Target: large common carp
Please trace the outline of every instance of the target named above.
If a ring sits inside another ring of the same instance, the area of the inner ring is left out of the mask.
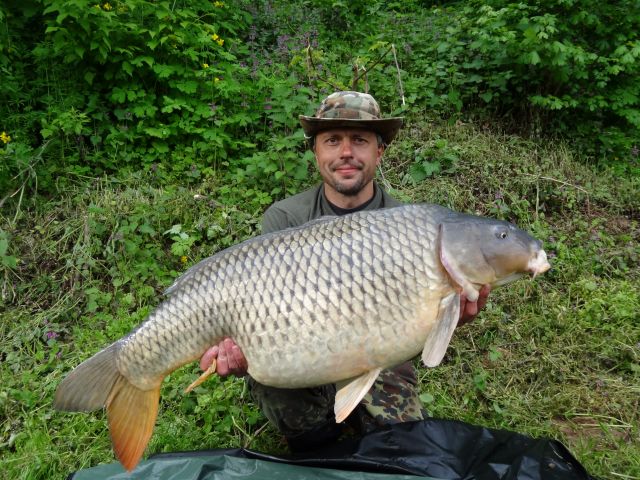
[[[335,407],[336,421],[343,421],[366,393],[382,369],[401,363],[421,353],[426,366],[437,366],[442,359],[459,318],[460,292],[474,301],[482,284],[501,285],[525,273],[540,274],[550,267],[540,242],[507,222],[458,213],[436,205],[409,205],[384,210],[364,211],[347,216],[323,218],[295,228],[259,236],[217,253],[192,267],[170,287],[168,298],[135,330],[81,364],[61,382],[54,397],[57,410],[88,411],[106,406],[113,445],[117,457],[129,471],[138,463],[151,435],[157,414],[161,382],[168,373],[196,359],[225,336],[233,337],[248,360],[249,374],[261,384],[294,389],[338,382]]]

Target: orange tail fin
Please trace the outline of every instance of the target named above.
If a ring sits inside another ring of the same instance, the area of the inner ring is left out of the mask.
[[[141,390],[129,382],[118,370],[116,360],[119,344],[116,342],[84,362],[71,372],[59,385],[55,395],[54,406],[57,410],[74,411],[92,411],[106,406],[109,426],[114,450],[118,459],[128,471],[132,470],[140,461],[153,430],[159,406],[160,384],[150,390]]]
[[[137,388],[121,376],[116,383],[106,405],[110,432],[114,451],[118,459],[128,471],[133,470],[140,460],[148,443],[154,428],[159,406],[160,384],[156,389],[144,391]]]

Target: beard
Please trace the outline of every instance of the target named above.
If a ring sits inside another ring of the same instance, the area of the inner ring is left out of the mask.
[[[358,174],[355,174],[357,178],[343,179],[332,176],[325,179],[333,188],[336,192],[349,197],[352,196],[356,196],[374,179],[375,171],[373,175],[361,164],[353,163],[349,162],[348,165],[358,169]],[[336,167],[331,169],[334,174],[338,167]]]
[[[350,183],[348,184],[338,181],[333,182],[333,186],[336,191],[341,194],[347,196],[356,196],[361,192],[368,182],[364,177],[360,177],[356,183]]]

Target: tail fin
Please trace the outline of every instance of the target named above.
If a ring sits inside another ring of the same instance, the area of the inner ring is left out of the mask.
[[[121,375],[117,367],[116,360],[119,344],[115,343],[78,366],[59,385],[55,395],[54,406],[57,410],[72,411],[90,411],[106,406],[108,421],[114,450],[118,459],[129,472],[136,466],[143,454],[154,427],[159,405],[160,383],[153,389],[144,391],[136,387],[125,377]]]

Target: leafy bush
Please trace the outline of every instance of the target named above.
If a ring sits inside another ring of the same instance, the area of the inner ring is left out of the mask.
[[[507,114],[518,128],[530,127],[539,135],[552,133],[579,137],[586,152],[605,164],[637,162],[637,146],[640,142],[640,85],[637,81],[640,70],[640,5],[634,1],[609,2],[562,0],[540,2],[517,3],[496,0],[489,2],[474,1],[433,10],[428,18],[430,28],[417,29],[410,44],[415,58],[412,72],[421,71],[424,76],[434,78],[438,84],[425,100],[438,109],[438,99],[447,101],[457,110]]]
[[[281,82],[282,66],[269,65],[252,44],[243,42],[241,36],[247,32],[250,17],[241,5],[215,1],[149,3],[142,0],[103,2],[47,0],[43,6],[36,2],[30,23],[13,21],[20,12],[10,11],[11,24],[26,50],[20,55],[36,65],[31,77],[13,67],[12,79],[26,82],[41,95],[33,107],[40,114],[27,116],[19,104],[24,91],[17,88],[5,90],[2,95],[7,99],[5,114],[7,130],[32,132],[13,139],[34,148],[44,140],[49,142],[48,161],[38,167],[41,187],[50,187],[54,180],[63,181],[61,174],[92,175],[152,168],[169,177],[178,176],[194,181],[221,168],[228,171],[245,168],[256,151],[273,141],[273,129],[289,137],[295,122],[294,112],[307,109],[309,91],[289,88],[299,83],[295,78],[288,82]],[[280,184],[280,176],[295,170],[297,179],[304,177],[298,158],[293,164],[281,165],[267,172],[275,184]],[[45,24],[39,35],[26,35],[39,21]],[[0,59],[0,65],[7,66],[12,59]],[[9,159],[15,166],[11,172],[18,170],[17,160]],[[249,66],[246,59],[254,59],[254,64]]]
[[[220,170],[268,196],[280,196],[294,191],[307,181],[307,164],[296,119],[298,113],[309,113],[319,99],[336,89],[370,89],[389,113],[407,115],[410,121],[425,115],[457,119],[479,117],[540,135],[570,137],[602,165],[614,165],[621,172],[637,172],[640,122],[638,71],[640,11],[636,1],[608,2],[561,0],[511,3],[504,0],[456,2],[426,9],[421,2],[222,1],[156,2],[125,0],[93,3],[87,0],[27,0],[7,6],[0,29],[0,72],[4,80],[0,96],[0,129],[12,137],[13,151],[6,150],[0,188],[9,190],[12,177],[32,188],[50,192],[72,177],[150,169],[166,180],[177,177],[192,184]]]

